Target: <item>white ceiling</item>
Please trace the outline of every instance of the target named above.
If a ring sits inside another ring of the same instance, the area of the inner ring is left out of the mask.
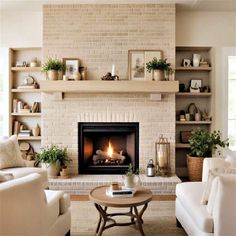
[[[130,4],[154,4],[173,3],[177,3],[177,10],[188,10],[211,11],[236,11],[236,0],[0,0],[0,9],[3,10],[40,10],[43,4]]]

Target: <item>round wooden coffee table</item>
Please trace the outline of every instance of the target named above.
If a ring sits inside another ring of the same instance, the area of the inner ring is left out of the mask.
[[[90,192],[89,197],[91,201],[95,204],[95,206],[99,213],[99,221],[96,230],[96,235],[101,236],[103,231],[114,226],[127,226],[133,224],[137,226],[139,231],[142,236],[145,236],[142,225],[143,223],[142,216],[148,205],[148,204],[152,199],[152,195],[151,191],[143,188],[138,189],[134,196],[135,197],[120,197],[118,198],[106,196],[106,189],[110,186],[100,186],[95,188]],[[124,213],[113,213],[109,214],[107,211],[107,207],[122,208],[129,208],[129,211]],[[121,215],[130,217],[130,222],[118,223],[112,218],[115,216],[121,216]],[[142,210],[138,211],[137,207],[143,205]]]

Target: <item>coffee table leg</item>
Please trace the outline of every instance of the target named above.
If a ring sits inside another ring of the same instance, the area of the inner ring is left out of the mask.
[[[134,206],[134,212],[136,216],[137,225],[140,232],[142,236],[145,236],[142,226],[142,220],[140,215],[136,206]]]
[[[103,207],[105,208],[103,210],[102,207],[100,205],[96,204],[95,205],[95,206],[99,213],[99,220],[96,230],[96,235],[100,236],[102,235],[107,219],[106,221],[107,216],[106,218],[106,213],[107,207]],[[101,227],[101,222],[103,218],[102,226]]]
[[[130,207],[130,212],[131,218],[131,222],[134,222],[134,217],[132,216],[133,214],[133,207]]]

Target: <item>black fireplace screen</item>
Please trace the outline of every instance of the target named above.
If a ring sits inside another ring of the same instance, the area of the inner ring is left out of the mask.
[[[79,174],[124,174],[127,170],[129,165],[132,164],[134,170],[137,170],[139,166],[139,123],[135,122],[114,122],[110,123],[106,122],[79,122],[78,125],[78,137],[79,143],[78,142],[79,151],[78,149],[79,160]]]

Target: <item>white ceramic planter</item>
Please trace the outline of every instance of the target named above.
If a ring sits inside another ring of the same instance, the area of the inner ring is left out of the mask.
[[[41,167],[47,170],[49,178],[50,177],[54,177],[58,176],[60,171],[61,167],[55,164],[48,165],[50,164],[47,163],[41,163]]]

